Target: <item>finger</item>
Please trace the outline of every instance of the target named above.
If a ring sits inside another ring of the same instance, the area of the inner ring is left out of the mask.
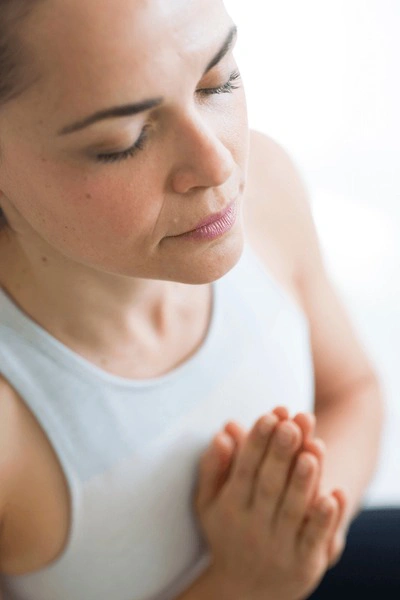
[[[271,413],[267,413],[258,419],[249,433],[243,445],[236,455],[227,484],[229,488],[227,492],[231,497],[232,501],[240,508],[247,508],[249,504],[258,470],[268,446],[273,432],[278,422],[277,417]]]
[[[230,435],[233,439],[237,448],[242,446],[249,432],[242,426],[235,421],[229,421],[224,427],[224,431]],[[288,418],[288,410],[284,407],[276,407],[272,412],[277,416],[279,420],[284,420]]]
[[[248,434],[244,427],[234,421],[230,421],[224,425],[224,431],[229,435],[230,435],[234,442],[236,447],[236,449],[240,448],[243,444]]]
[[[312,453],[302,452],[297,457],[295,466],[288,484],[281,504],[278,508],[276,516],[275,528],[280,540],[284,540],[291,547],[293,547],[293,538],[296,538],[304,520],[314,489],[315,480],[318,474],[318,463],[317,459]]]
[[[233,437],[233,436],[226,432],[225,427],[221,433],[224,434],[217,438],[214,448],[218,456],[215,456],[218,460],[220,468],[220,481],[216,493],[218,493],[228,479],[234,463],[235,457],[238,451],[238,444]],[[224,440],[224,443],[218,443],[218,440]],[[238,425],[238,429],[242,429],[240,425]],[[244,440],[247,435],[245,433]]]
[[[227,467],[232,465],[236,452],[242,447],[248,435],[248,433],[243,426],[235,421],[230,421],[224,425],[224,431],[230,436],[234,442],[234,446],[232,447],[232,451],[229,457],[231,465],[226,465]],[[276,410],[277,411],[276,415],[280,421],[281,420],[285,419],[288,412],[284,407],[279,407],[273,410],[274,415]]]
[[[202,454],[199,464],[199,475],[195,495],[195,505],[200,512],[204,510],[217,495],[224,482],[222,476],[226,468],[224,462],[224,456],[231,454],[232,440],[225,434],[220,432],[215,435],[206,451]]]
[[[304,525],[300,529],[298,537],[298,549],[301,557],[308,559],[312,556],[316,557],[316,553],[320,553],[319,560],[324,563],[326,568],[328,561],[328,545],[337,516],[338,510],[338,502],[334,496],[329,495],[320,497],[311,509],[309,516]]]
[[[288,409],[284,406],[278,406],[274,408],[272,412],[277,416],[280,421],[287,420],[289,419],[289,413]]]
[[[344,551],[346,542],[344,534],[340,531],[335,534],[331,544],[328,551],[328,568],[331,568],[337,564],[341,558]]]
[[[347,499],[343,489],[336,489],[331,493],[336,499],[338,503],[338,513],[336,522],[334,527],[334,531],[329,549],[329,559],[330,567],[337,563],[340,558],[345,546],[346,540],[346,517]]]
[[[326,446],[324,442],[321,438],[310,439],[306,440],[304,446],[305,446],[305,450],[314,454],[320,463],[324,460],[326,452]]]
[[[297,413],[293,419],[293,420],[299,427],[302,433],[302,443],[299,449],[299,452],[303,450],[309,450],[313,451],[311,448],[312,438],[314,434],[316,422],[315,415],[311,413]],[[292,470],[294,466],[294,461],[293,461],[291,469]],[[290,474],[291,477],[291,471]]]
[[[297,413],[293,419],[294,422],[299,426],[302,431],[303,435],[303,439],[305,442],[312,439],[315,431],[316,419],[314,414],[310,413]]]
[[[256,513],[262,515],[263,520],[271,525],[278,506],[281,501],[289,475],[290,468],[293,458],[301,443],[301,433],[299,427],[293,421],[290,420],[279,423],[272,437],[270,445],[261,466],[254,490],[254,494],[251,501]]]
[[[343,489],[337,487],[332,493],[338,502],[339,509],[338,520],[337,525],[338,529],[344,529],[346,518],[346,509],[348,504],[346,495]]]
[[[316,438],[312,440],[307,440],[304,445],[304,450],[313,454],[317,458],[318,464],[318,472],[317,477],[315,481],[313,499],[315,499],[321,492],[320,488],[321,486],[322,475],[324,467],[325,458],[326,452],[326,448],[325,444],[321,438]]]

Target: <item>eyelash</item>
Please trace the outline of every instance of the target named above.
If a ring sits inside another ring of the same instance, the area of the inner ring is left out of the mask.
[[[132,147],[122,152],[106,154],[100,154],[96,156],[96,162],[107,163],[118,162],[134,156],[138,151],[143,149],[151,125],[145,125],[138,139]],[[227,82],[219,87],[213,88],[205,88],[196,91],[203,95],[208,96],[226,93],[231,93],[235,90],[240,88],[240,85],[236,85],[233,83],[241,78],[240,71],[236,70],[231,73]]]

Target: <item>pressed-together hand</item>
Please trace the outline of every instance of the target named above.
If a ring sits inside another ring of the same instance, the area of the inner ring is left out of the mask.
[[[247,433],[245,429],[234,421],[229,421],[223,430],[229,435],[229,438],[223,438],[216,441],[215,450],[219,453],[218,462],[220,466],[220,481],[222,482],[228,475],[238,450],[243,444],[247,437]],[[318,471],[317,484],[315,487],[315,497],[322,494],[320,485],[323,469],[323,464],[325,453],[325,445],[322,439],[314,439],[315,423],[315,416],[310,413],[298,413],[292,420],[302,429],[303,441],[299,451],[306,451],[310,452],[316,456],[318,460]],[[343,491],[338,489],[334,492],[339,504],[339,521],[333,537],[329,546],[329,567],[334,566],[339,560],[345,547],[346,537],[345,517],[346,499]],[[280,406],[271,411],[282,421],[289,419],[289,413],[286,407]]]
[[[316,587],[329,565],[329,548],[340,521],[342,500],[339,492],[320,496],[316,493],[319,485],[323,448],[311,439],[313,424],[308,416],[302,416],[296,421],[287,419],[280,408],[274,413],[269,413],[258,419],[253,428],[235,444],[234,457],[226,444],[227,433],[215,435],[213,442],[200,461],[200,473],[195,502],[196,511],[211,552],[211,565],[210,569],[224,596],[249,600],[260,600],[266,598],[284,600],[298,600],[306,597]],[[303,449],[304,444],[313,444],[315,452]]]

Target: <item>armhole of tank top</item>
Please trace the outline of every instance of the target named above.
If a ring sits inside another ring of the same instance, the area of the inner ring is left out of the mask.
[[[2,372],[0,364],[0,400],[1,398],[1,381],[5,386],[6,392],[19,397],[38,425],[41,429],[51,447],[56,458],[65,480],[68,492],[69,512],[69,526],[67,535],[64,546],[60,554],[50,563],[32,574],[36,575],[43,570],[50,570],[54,568],[69,554],[74,544],[78,534],[79,528],[78,522],[79,518],[79,506],[81,501],[79,479],[68,451],[68,442],[59,431],[59,427],[50,414],[45,414],[41,413],[38,406],[34,403],[32,405],[24,400],[24,394],[6,378],[6,375]],[[3,574],[2,578],[8,578],[9,576]],[[0,580],[1,578],[1,562],[0,564]]]

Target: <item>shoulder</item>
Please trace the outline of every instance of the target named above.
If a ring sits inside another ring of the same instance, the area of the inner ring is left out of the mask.
[[[361,343],[326,267],[306,188],[293,161],[284,149],[268,137],[253,131],[251,137],[245,216],[248,220],[248,228],[254,244],[258,244],[259,253],[267,257],[269,238],[273,240],[279,256],[284,256],[287,264],[291,265],[291,284],[308,320],[315,373],[315,396],[318,401],[335,398],[339,390],[353,389],[366,381],[376,380],[375,370]]]
[[[252,130],[250,134],[249,159],[243,212],[246,235],[250,244],[268,267],[276,267],[276,275],[282,274],[281,282],[286,280],[298,301],[302,304],[297,282],[304,260],[304,248],[308,245],[304,242],[311,236],[316,235],[307,190],[298,168],[290,154],[278,143],[265,134]]]
[[[302,232],[301,219],[307,218],[310,211],[310,205],[305,184],[293,159],[283,147],[265,134],[252,130],[250,134],[250,142],[245,211],[252,228],[265,227],[270,221],[273,225],[274,230],[281,241],[282,235],[291,235],[291,246],[295,244]]]
[[[4,378],[0,374],[0,558],[1,560],[2,536],[8,499],[10,498],[15,481],[17,480],[21,462],[20,460],[22,444],[18,434],[19,428],[19,419],[17,398],[17,394]]]

